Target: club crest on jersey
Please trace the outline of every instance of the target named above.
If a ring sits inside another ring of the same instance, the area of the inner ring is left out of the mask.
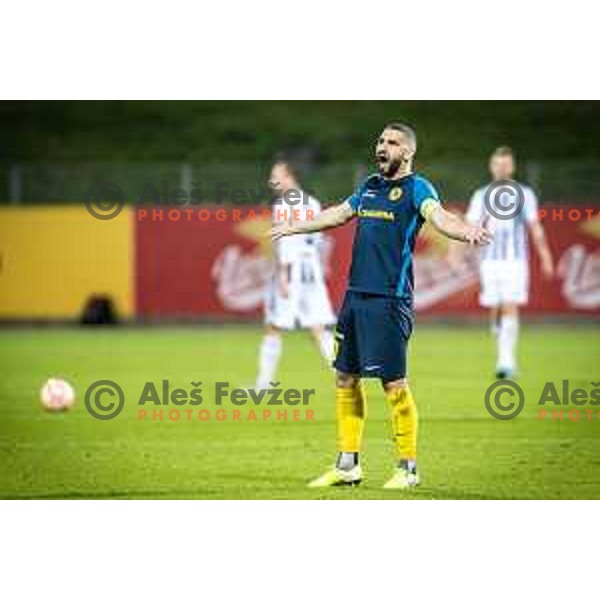
[[[389,193],[388,197],[390,201],[397,201],[401,198],[403,193],[402,189],[398,187],[394,187]]]

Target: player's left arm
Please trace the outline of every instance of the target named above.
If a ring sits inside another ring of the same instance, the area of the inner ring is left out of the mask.
[[[478,225],[467,223],[457,215],[444,209],[438,201],[431,201],[431,203],[426,203],[420,211],[425,220],[433,226],[438,232],[451,239],[467,243],[471,245],[484,245],[488,244],[492,241],[493,237],[492,233],[485,228]]]
[[[554,275],[554,264],[549,245],[547,241],[544,229],[539,220],[538,213],[538,203],[536,197],[532,190],[527,190],[524,205],[524,213],[534,247],[540,260],[542,272],[545,278],[551,279]]]
[[[552,256],[543,227],[539,221],[529,224],[529,229],[534,247],[540,260],[543,275],[550,280],[554,276],[554,265]]]
[[[438,232],[451,239],[475,245],[484,245],[490,243],[493,238],[492,232],[479,225],[467,223],[462,218],[447,210],[442,206],[436,190],[428,181],[421,179],[416,183],[414,196],[415,206],[419,211],[422,217],[435,228]]]

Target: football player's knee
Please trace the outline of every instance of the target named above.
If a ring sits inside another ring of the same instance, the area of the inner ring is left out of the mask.
[[[407,384],[400,386],[395,386],[389,389],[386,389],[386,396],[389,403],[395,413],[402,415],[410,414],[416,409],[414,398]]]
[[[310,328],[311,335],[312,335],[314,339],[319,340],[323,334],[325,328],[321,326],[315,326]]]
[[[352,388],[357,386],[359,382],[359,378],[354,375],[348,374],[338,371],[336,378],[336,383],[337,387],[346,388]]]
[[[391,381],[383,382],[383,386],[386,393],[391,393],[397,390],[403,390],[408,388],[408,378],[401,378],[396,380]]]
[[[271,336],[275,336],[277,337],[281,335],[281,329],[272,324],[267,324],[266,328],[265,329],[265,334]]]
[[[502,316],[511,316],[517,314],[518,310],[518,308],[516,304],[512,303],[506,303],[501,306],[500,312]]]

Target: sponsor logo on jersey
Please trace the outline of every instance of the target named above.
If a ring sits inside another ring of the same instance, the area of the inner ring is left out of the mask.
[[[358,212],[358,217],[381,219],[391,221],[395,221],[394,215],[392,211],[378,210],[373,210],[360,208]]]
[[[390,201],[398,201],[402,197],[403,193],[402,189],[398,187],[393,187],[389,193],[388,197]]]

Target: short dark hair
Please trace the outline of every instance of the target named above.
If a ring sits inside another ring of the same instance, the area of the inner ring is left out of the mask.
[[[515,159],[515,154],[513,150],[510,146],[504,145],[496,148],[492,154],[490,158],[499,157],[504,157],[508,156]]]
[[[272,167],[273,168],[276,166],[281,166],[285,167],[294,180],[299,183],[300,181],[300,175],[298,170],[296,166],[287,159],[285,158],[278,158],[274,160]]]
[[[400,132],[405,135],[415,152],[417,148],[417,136],[415,130],[410,126],[400,122],[391,122],[385,125],[384,129],[391,129]]]

